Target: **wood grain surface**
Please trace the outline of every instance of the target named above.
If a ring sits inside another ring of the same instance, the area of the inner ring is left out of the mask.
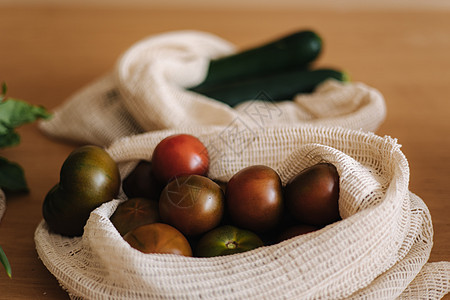
[[[304,10],[275,10],[265,11],[243,10],[185,10],[139,9],[61,8],[36,6],[31,8],[0,7],[0,81],[6,81],[9,87],[9,95],[52,109],[64,102],[67,97],[96,78],[111,70],[120,54],[137,41],[150,35],[173,30],[192,29],[211,32],[228,40],[243,49],[298,29],[310,28],[320,33],[324,41],[324,51],[317,64],[346,69],[353,81],[360,81],[378,89],[385,96],[388,116],[376,134],[397,138],[409,162],[411,171],[410,190],[423,198],[431,213],[435,232],[430,261],[450,260],[450,13],[406,11]],[[27,194],[8,195],[6,213],[0,224],[0,244],[9,257],[14,276],[10,280],[0,269],[0,299],[68,299],[67,295],[37,257],[33,237],[37,224],[42,220],[41,207],[45,194],[58,180],[60,167],[66,156],[76,145],[48,138],[41,133],[35,123],[19,128],[22,139],[20,146],[0,151],[0,155],[19,163],[24,167],[31,191]]]

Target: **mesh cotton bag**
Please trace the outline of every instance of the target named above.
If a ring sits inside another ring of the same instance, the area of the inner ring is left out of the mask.
[[[336,166],[340,175],[340,189],[339,208],[343,220],[312,233],[296,237],[278,244],[262,247],[245,253],[212,258],[198,258],[159,254],[144,254],[130,247],[112,225],[109,218],[123,198],[110,201],[92,212],[81,238],[68,238],[52,233],[43,220],[34,233],[37,251],[44,264],[74,299],[343,299],[393,299],[398,298],[439,299],[450,290],[450,262],[427,263],[432,245],[433,230],[429,212],[423,201],[409,190],[409,166],[395,139],[361,131],[335,127],[293,126],[254,130],[237,125],[226,127],[205,127],[156,131],[121,139],[109,146],[108,151],[118,163],[124,178],[141,159],[149,159],[156,144],[164,137],[179,132],[194,134],[206,145],[211,155],[210,177],[225,181],[244,166],[263,164],[273,167],[279,174],[284,184],[295,174],[306,167],[326,160]]]
[[[335,81],[326,81],[311,94],[299,95],[293,99],[277,103],[257,101],[245,102],[234,108],[218,101],[184,89],[196,85],[205,79],[210,59],[233,53],[236,49],[230,43],[212,34],[196,31],[175,31],[148,37],[131,46],[118,60],[113,70],[80,90],[67,99],[62,105],[56,108],[53,119],[39,122],[41,129],[49,135],[78,142],[107,145],[118,138],[144,132],[164,129],[211,125],[226,126],[238,118],[248,123],[259,122],[254,116],[256,108],[268,113],[271,117],[265,120],[265,126],[284,124],[307,124],[339,126],[370,131],[376,130],[385,117],[386,110],[383,97],[378,91],[362,83],[353,82],[345,84]]]

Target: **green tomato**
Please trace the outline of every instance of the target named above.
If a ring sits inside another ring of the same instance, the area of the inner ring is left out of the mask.
[[[82,235],[84,227],[90,214],[95,208],[117,196],[120,186],[120,174],[116,163],[105,150],[97,146],[87,145],[75,149],[66,159],[61,167],[60,176],[60,182],[51,189],[46,196],[43,205],[43,216],[49,227],[53,232],[68,236],[78,236]]]
[[[229,225],[223,225],[225,226],[218,227],[205,234],[198,242],[196,247],[195,256],[202,257],[211,257],[227,255],[244,252],[263,246],[263,243],[259,236],[252,232]]]

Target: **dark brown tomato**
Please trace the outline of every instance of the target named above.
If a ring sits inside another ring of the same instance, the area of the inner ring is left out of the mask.
[[[165,222],[175,227],[187,236],[193,236],[198,235],[210,230],[218,225],[222,218],[224,211],[224,196],[220,187],[210,179],[206,177],[198,175],[184,176],[178,177],[167,185],[162,192],[159,202],[159,208],[161,219]]]
[[[256,232],[262,232],[273,229],[279,223],[283,209],[283,198],[281,181],[278,174],[272,168],[262,165],[255,165],[243,169],[236,173],[228,182],[226,192],[226,200],[227,210],[232,221],[236,226]]]
[[[213,181],[216,182],[221,188],[225,195],[227,184],[228,183],[221,181],[217,180]]]
[[[285,229],[280,233],[278,238],[277,241],[279,242],[290,239],[291,238],[318,230],[321,227],[313,226],[314,225],[298,224],[300,225],[295,225]]]
[[[285,198],[287,210],[301,223],[318,226],[324,226],[340,220],[338,200],[339,198],[339,175],[334,165],[327,163],[322,163],[312,166],[304,170],[295,176],[286,184],[285,191]]]
[[[62,165],[60,173],[60,187],[66,193],[77,194],[80,198],[80,205],[92,207],[98,206],[99,202],[103,203],[106,200],[112,200],[118,193],[120,186],[120,176],[117,165],[115,162],[103,148],[92,145],[87,145],[78,148],[71,152]]]
[[[209,166],[209,157],[207,149],[201,141],[194,136],[187,134],[178,134],[164,138],[155,148],[152,157],[152,168],[155,178],[161,183],[165,185],[176,177],[187,175],[204,175],[207,173]]]
[[[83,228],[92,210],[104,203],[111,200],[118,195],[121,181],[119,171],[115,162],[107,152],[103,148],[92,145],[86,145],[78,148],[71,152],[62,165],[60,172],[60,181],[48,193],[45,198],[43,205],[43,216],[50,228],[57,233],[68,236],[80,236],[83,232]]]
[[[45,197],[42,208],[43,216],[51,231],[62,235],[71,237],[76,236],[81,236],[83,233],[85,225],[90,215],[90,212],[96,207],[85,207],[77,203],[81,199],[75,194],[64,193],[59,184],[52,187]]]
[[[162,223],[152,223],[154,224],[149,224],[138,227],[124,235],[124,240],[130,244],[130,246],[144,253],[158,253],[173,254],[187,256],[192,256],[192,249],[187,239],[180,231],[169,225]]]
[[[138,227],[143,225],[155,223],[160,221],[159,212],[158,201],[153,199],[149,199],[140,197],[138,198],[132,198],[125,201],[118,205],[118,206],[113,214],[110,218],[110,220],[115,227],[122,236],[128,232]]]
[[[164,186],[158,183],[156,179],[154,178],[152,170],[152,165],[150,161],[141,160],[133,170],[123,181],[122,187],[124,192],[128,198],[143,197],[145,198],[158,200],[161,192]]]
[[[224,225],[225,226],[218,227],[205,234],[199,241],[195,249],[195,256],[202,257],[210,257],[228,255],[244,252],[263,246],[263,242],[258,235],[250,231],[238,228],[234,226]]]

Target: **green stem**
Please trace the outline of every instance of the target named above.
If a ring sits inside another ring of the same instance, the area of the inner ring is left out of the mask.
[[[226,244],[227,249],[233,249],[237,248],[237,243],[234,241],[228,241]]]

